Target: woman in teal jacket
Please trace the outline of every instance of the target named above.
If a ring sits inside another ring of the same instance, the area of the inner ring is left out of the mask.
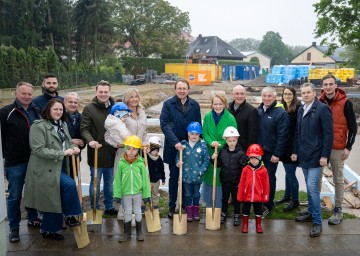
[[[237,128],[237,124],[235,119],[231,113],[227,109],[228,105],[226,97],[224,94],[216,93],[211,97],[212,110],[207,113],[204,118],[203,127],[203,137],[207,145],[209,151],[209,155],[212,156],[215,151],[215,147],[218,147],[218,152],[222,149],[226,142],[222,137],[225,129],[230,126]],[[208,169],[205,173],[203,177],[202,195],[202,199],[205,203],[207,207],[212,207],[212,196],[213,176],[214,166],[211,162],[208,166]],[[216,169],[216,195],[215,208],[221,208],[222,204],[221,205],[222,191],[219,176],[220,167]]]

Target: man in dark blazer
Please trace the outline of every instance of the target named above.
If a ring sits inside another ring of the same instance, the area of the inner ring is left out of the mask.
[[[169,210],[168,217],[172,218],[175,211],[175,205],[177,200],[179,169],[176,165],[175,161],[177,150],[181,150],[182,146],[181,141],[188,138],[187,129],[188,124],[192,122],[199,122],[201,125],[201,113],[199,104],[188,96],[190,88],[189,83],[185,80],[178,80],[175,84],[175,96],[172,97],[164,102],[160,117],[160,125],[165,137],[164,153],[163,157],[165,163],[169,164],[170,175],[169,182]]]
[[[303,170],[307,189],[308,201],[308,213],[304,215],[298,216],[295,220],[298,222],[314,222],[310,233],[310,237],[317,237],[321,235],[322,231],[322,220],[320,198],[320,193],[318,187],[319,179],[321,168],[327,164],[330,156],[333,140],[333,122],[330,108],[326,105],[318,101],[316,97],[316,92],[313,84],[309,83],[305,83],[300,88],[302,98],[304,102],[304,106],[300,108],[298,114],[295,140],[292,157],[290,158],[294,161],[298,160],[299,165]]]
[[[234,100],[229,105],[229,110],[231,114],[235,117],[237,124],[237,128],[240,135],[239,140],[240,144],[246,153],[248,146],[257,142],[257,138],[259,127],[259,118],[257,109],[246,101],[246,90],[243,85],[237,85],[233,88],[232,95]]]

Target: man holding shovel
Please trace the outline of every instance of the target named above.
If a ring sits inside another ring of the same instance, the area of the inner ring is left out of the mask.
[[[118,210],[113,207],[113,191],[114,169],[113,170],[115,155],[115,149],[107,143],[104,138],[105,131],[104,124],[106,118],[110,112],[111,108],[115,103],[113,98],[111,97],[110,84],[106,81],[101,80],[96,87],[96,95],[93,99],[92,102],[85,107],[82,114],[82,118],[80,128],[82,138],[86,141],[88,148],[87,153],[88,163],[90,167],[91,175],[91,179],[89,191],[91,208],[100,208],[99,197],[99,193],[97,193],[96,200],[96,206],[93,205],[94,187],[94,174],[95,170],[94,165],[95,160],[94,155],[95,148],[98,148],[98,161],[97,176],[100,181],[102,176],[104,181],[104,198],[105,214],[117,216]],[[100,182],[97,181],[97,191],[100,191]]]
[[[160,126],[165,136],[164,155],[164,162],[169,164],[170,175],[169,182],[169,210],[168,217],[172,219],[175,212],[175,207],[177,199],[178,185],[179,173],[179,169],[176,165],[175,160],[177,151],[182,148],[181,140],[187,139],[187,125],[192,122],[197,122],[201,123],[201,113],[199,104],[188,96],[190,87],[188,82],[185,80],[178,80],[175,84],[175,96],[169,99],[164,102],[160,117]]]

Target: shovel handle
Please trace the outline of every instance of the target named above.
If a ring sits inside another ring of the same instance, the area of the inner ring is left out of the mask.
[[[180,163],[181,163],[179,167],[179,217],[181,220],[182,210],[182,173],[183,169],[182,165],[183,159],[183,147],[182,146],[180,150],[179,150],[180,155],[179,160],[180,158]]]
[[[217,156],[214,160],[214,166],[213,175],[213,179],[212,196],[212,206],[213,214],[215,209],[215,204],[216,188],[216,178],[217,162]],[[219,147],[215,146],[215,152],[213,153],[218,154],[218,148]]]
[[[97,188],[97,177],[98,159],[98,149],[99,148],[95,147],[94,156],[94,187],[93,210],[93,218],[95,221],[96,217],[96,212],[97,206],[96,206]]]
[[[82,194],[81,179],[80,162],[80,155],[77,155],[76,158],[77,177],[78,182],[77,186],[79,199],[80,201],[81,206],[82,204]]]

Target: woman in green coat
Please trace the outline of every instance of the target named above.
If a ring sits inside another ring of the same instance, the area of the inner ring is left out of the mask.
[[[74,180],[69,176],[69,156],[80,153],[79,148],[73,147],[65,120],[65,108],[63,102],[56,98],[49,101],[45,107],[42,114],[44,119],[35,121],[30,129],[30,139],[31,155],[29,161],[25,183],[24,198],[25,206],[43,212],[43,217],[41,225],[41,232],[44,238],[58,240],[63,240],[64,238],[59,232],[62,230],[64,215],[66,224],[71,227],[81,224],[75,216],[83,215],[79,200]]]
[[[203,127],[203,137],[207,145],[209,151],[209,155],[212,156],[215,151],[215,147],[218,147],[218,153],[222,149],[226,142],[222,137],[225,129],[230,126],[237,128],[237,124],[235,119],[231,113],[227,109],[228,105],[226,97],[224,94],[216,93],[211,97],[211,102],[212,110],[207,113],[204,118]],[[210,163],[206,172],[203,177],[202,194],[202,199],[205,203],[207,208],[212,206],[212,193],[213,179],[214,165]],[[220,167],[216,169],[216,193],[215,208],[221,208],[222,191],[219,176]]]

